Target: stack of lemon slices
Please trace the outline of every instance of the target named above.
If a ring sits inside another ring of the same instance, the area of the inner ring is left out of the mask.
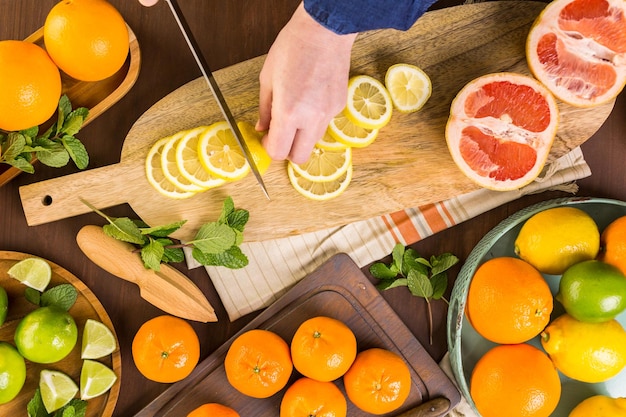
[[[309,160],[303,164],[288,163],[287,168],[289,178],[292,185],[300,194],[314,200],[328,200],[339,196],[348,186],[352,178],[352,148],[363,148],[371,144],[377,137],[380,130],[390,122],[394,108],[403,113],[411,113],[421,109],[431,95],[431,82],[426,73],[416,66],[408,64],[396,64],[389,68],[385,77],[385,84],[368,75],[358,75],[351,78],[348,84],[348,97],[346,106],[342,112],[331,120],[324,136],[316,145]]]
[[[145,164],[145,168],[148,181],[160,194],[172,198],[179,199],[188,198],[196,194],[244,177],[250,172],[250,168],[229,126],[226,121],[220,121],[208,126],[202,126],[178,132],[155,142],[149,151]],[[256,131],[252,125],[246,122],[239,122],[238,126],[261,174],[268,169],[271,159],[261,144],[262,134]]]

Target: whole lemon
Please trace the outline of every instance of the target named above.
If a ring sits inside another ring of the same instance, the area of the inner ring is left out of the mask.
[[[573,409],[569,415],[569,417],[622,417],[626,415],[626,398],[613,398],[602,395],[595,395],[584,400]]]
[[[541,335],[541,344],[552,360],[557,369],[570,378],[583,382],[594,383],[606,381],[620,372],[626,365],[626,332],[618,321],[612,320],[600,323],[593,323],[578,321],[568,314],[563,314],[548,325]]]
[[[531,216],[523,225],[515,241],[515,253],[522,259],[528,262],[544,274],[560,275],[569,267],[579,262],[596,258],[600,247],[600,233],[597,225],[591,216],[583,210],[573,207],[564,206],[547,209]]]
[[[578,263],[569,268],[563,273],[559,285],[559,290],[555,297],[564,307],[566,312],[578,320],[592,322],[600,322],[610,320],[626,309],[626,278],[618,268],[603,262],[595,260],[590,260]]]
[[[0,342],[0,404],[4,404],[14,399],[20,392],[26,380],[26,367],[24,359],[12,345],[6,342]]]
[[[20,354],[26,359],[36,363],[51,363],[59,361],[67,356],[77,343],[77,327],[73,318],[67,311],[55,306],[39,307],[25,316],[19,323],[15,331],[14,340]]]

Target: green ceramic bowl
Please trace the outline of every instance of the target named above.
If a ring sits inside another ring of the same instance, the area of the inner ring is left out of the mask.
[[[472,371],[479,358],[495,345],[478,334],[466,318],[465,313],[466,298],[471,280],[477,268],[486,261],[492,258],[504,256],[514,256],[514,242],[524,222],[535,213],[558,206],[570,206],[579,208],[589,213],[596,222],[601,232],[613,219],[626,215],[626,202],[608,199],[590,198],[562,198],[539,203],[526,208],[514,214],[500,223],[485,236],[472,251],[460,271],[453,288],[447,320],[448,335],[447,339],[449,348],[452,369],[461,391],[476,413],[480,415],[476,410],[469,391],[469,383]],[[585,383],[569,379],[561,374],[562,392],[560,403],[551,417],[567,417],[571,410],[584,399],[597,394],[607,395],[613,397],[626,397],[626,369],[607,382],[593,384]],[[558,290],[560,276],[544,275],[553,293]],[[553,319],[564,312],[562,307],[556,300],[554,304]],[[626,312],[622,312],[616,319],[626,328]],[[539,337],[528,342],[541,349]]]

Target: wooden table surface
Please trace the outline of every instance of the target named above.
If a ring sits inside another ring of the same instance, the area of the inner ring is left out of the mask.
[[[34,175],[23,174],[0,189],[0,250],[25,252],[51,260],[77,276],[94,292],[109,313],[118,335],[121,347],[123,374],[121,392],[114,415],[127,417],[136,413],[169,386],[145,380],[138,372],[133,363],[130,348],[133,336],[143,322],[163,312],[141,300],[136,286],[109,275],[86,258],[78,248],[75,237],[79,229],[85,224],[102,224],[102,219],[93,213],[38,226],[27,227],[18,192],[19,186],[75,172],[76,168],[69,166],[58,170],[38,164]],[[135,0],[111,0],[136,33],[141,49],[142,66],[138,80],[132,90],[118,103],[83,129],[79,135],[89,150],[91,168],[118,162],[123,141],[132,125],[150,106],[169,93],[201,75],[164,1],[151,8],[143,8]],[[226,1],[184,0],[181,6],[212,68],[216,70],[266,53],[277,33],[287,21],[300,0],[234,0]],[[591,167],[592,176],[578,181],[578,195],[626,200],[626,174],[623,166],[626,153],[626,92],[618,97],[611,116],[595,135],[582,146],[585,157]],[[481,237],[502,220],[516,211],[536,202],[568,195],[561,192],[546,192],[523,197],[417,243],[412,246],[425,256],[451,251],[464,260]],[[409,294],[403,287],[382,294],[436,360],[440,360],[446,349],[445,325],[446,309],[440,304],[435,311],[435,340],[431,346],[428,342],[428,330],[425,318],[425,304]],[[192,323],[200,337],[202,359],[207,356],[257,315],[251,314],[232,323],[225,319],[226,314],[206,272],[201,268],[188,271],[184,265],[176,265],[202,288],[221,319],[218,323],[202,324]],[[0,0],[0,39],[23,39],[40,27],[55,0]],[[123,205],[105,210],[109,215],[136,217],[129,206]],[[443,0],[434,7],[442,7],[459,4],[459,0]],[[450,275],[451,281],[459,270],[459,264]]]

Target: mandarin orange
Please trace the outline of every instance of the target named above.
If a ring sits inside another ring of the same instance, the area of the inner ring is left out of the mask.
[[[191,412],[186,417],[240,417],[240,415],[233,409],[224,405],[217,403],[208,403],[202,405]]]
[[[281,337],[274,332],[262,329],[254,329],[245,332],[236,337],[229,348],[224,361],[224,366],[227,378],[230,384],[241,393],[256,398],[266,398],[272,396],[285,387],[291,375],[293,368],[289,346]]]
[[[280,417],[346,417],[347,413],[347,402],[341,390],[334,384],[328,381],[318,381],[306,377],[302,377],[289,386],[284,395],[280,407]]]
[[[622,273],[626,275],[626,216],[622,216],[611,222],[603,231],[600,238],[601,250],[599,254],[598,259],[619,268]]]
[[[133,359],[138,370],[147,378],[157,382],[170,383],[182,380],[190,374],[198,363],[200,354],[200,346],[198,337],[192,326],[183,319],[167,315],[163,315],[151,319],[144,323],[136,333],[132,343],[132,351]]]
[[[346,394],[353,404],[365,412],[373,414],[383,414],[391,412],[401,407],[408,397],[410,393],[412,381],[408,366],[398,354],[382,348],[370,348],[357,354],[355,361],[343,377]]]
[[[293,363],[296,370],[305,376],[320,381],[332,381],[342,376],[350,368],[357,354],[357,343],[355,335],[347,325],[339,320],[323,316],[317,316],[303,322],[295,332],[290,345]]]
[[[468,319],[476,331],[487,339],[496,343],[509,344],[521,343],[529,340],[538,335],[548,324],[553,307],[553,297],[549,287],[542,275],[533,267],[521,259],[510,257],[497,257],[489,260],[482,264],[476,271],[469,286],[467,298],[466,313]]]

